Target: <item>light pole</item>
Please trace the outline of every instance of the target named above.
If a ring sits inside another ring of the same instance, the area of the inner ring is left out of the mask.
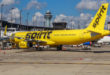
[[[18,30],[20,30],[22,22],[22,10],[20,10],[19,15],[20,13],[20,18],[19,19],[20,25],[18,25]]]
[[[34,32],[35,30],[35,26],[34,21],[35,13],[33,16],[33,20],[32,20],[34,28]]]
[[[3,12],[3,8],[4,4],[1,4],[1,23],[0,34],[0,38],[2,38],[1,32],[2,30],[2,24]]]
[[[4,4],[1,4],[1,21],[3,17],[3,8]]]
[[[75,21],[71,20],[71,29],[74,29],[74,22]]]
[[[11,8],[10,12],[11,10],[11,29],[12,27],[13,18],[13,14],[12,10],[15,8]]]
[[[73,23],[72,25],[72,19],[71,22],[71,30],[72,28]]]
[[[13,14],[12,10],[15,8],[11,8],[10,12],[11,11],[11,24],[13,20]]]
[[[34,27],[35,23],[34,25],[34,19],[35,15],[33,15],[33,21],[32,19],[33,25]]]
[[[29,25],[28,19],[29,17],[29,11],[27,14],[27,25]]]
[[[80,21],[78,19],[78,29],[80,29]]]
[[[22,10],[20,10],[20,26],[22,23]]]

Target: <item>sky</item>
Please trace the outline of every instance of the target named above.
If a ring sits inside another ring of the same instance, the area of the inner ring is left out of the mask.
[[[102,3],[106,3],[109,2],[110,4],[110,1],[108,0],[0,0],[0,8],[2,4],[4,4],[3,9],[3,13],[2,11],[3,17],[3,19],[10,22],[16,23],[20,23],[20,19],[19,21],[20,16],[20,12],[21,10],[22,18],[22,24],[27,24],[27,18],[28,16],[29,25],[36,25],[43,26],[45,20],[44,19],[44,15],[48,10],[51,11],[51,12],[53,16],[52,21],[55,22],[60,22],[64,21],[68,23],[68,28],[78,28],[79,25],[81,25],[80,28],[85,28],[91,20],[91,19],[95,14]],[[110,11],[108,11],[107,21],[109,21],[110,20],[110,16],[109,15]],[[0,15],[1,17],[1,12]]]
[[[32,11],[31,10],[32,15],[34,10],[34,12],[37,11],[38,11],[44,14],[47,10],[50,10],[51,11],[53,15],[57,15],[62,13],[68,15],[78,15],[77,12],[73,12],[78,10],[75,8],[75,7],[80,0],[79,1],[77,0],[22,0],[19,2],[21,3],[16,6],[20,9],[26,8],[26,7],[30,1],[31,4],[31,1],[35,2],[33,1],[41,3],[42,7],[41,9],[35,9],[37,10],[33,9],[35,10],[31,9]]]

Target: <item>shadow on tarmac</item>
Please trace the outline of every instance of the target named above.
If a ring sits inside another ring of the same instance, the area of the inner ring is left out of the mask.
[[[98,53],[110,53],[110,50],[89,50],[77,49],[67,49],[65,50],[59,50],[60,53],[60,51],[63,52],[61,51],[68,52],[85,52]],[[39,50],[33,49],[25,49],[21,52],[39,52],[37,51]],[[44,52],[49,51],[58,51],[55,49],[43,49],[39,51],[40,52],[44,51],[42,52],[46,51]]]
[[[110,51],[108,50],[96,50],[98,51],[94,50],[84,50],[78,49],[76,50],[67,50],[65,51],[74,52],[86,52],[99,53],[110,53]]]

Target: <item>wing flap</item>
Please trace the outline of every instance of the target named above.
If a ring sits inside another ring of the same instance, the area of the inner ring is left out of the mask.
[[[48,40],[36,40],[30,39],[25,41],[31,42],[35,42],[41,44],[50,45],[55,44],[55,42]]]

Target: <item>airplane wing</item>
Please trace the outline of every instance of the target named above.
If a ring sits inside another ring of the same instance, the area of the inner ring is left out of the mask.
[[[35,42],[40,44],[41,45],[50,45],[55,44],[55,42],[48,40],[41,39],[39,40],[29,39],[24,40],[30,42]]]

